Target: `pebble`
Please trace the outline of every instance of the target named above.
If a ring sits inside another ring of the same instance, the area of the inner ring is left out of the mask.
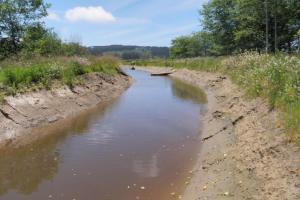
[[[229,196],[229,192],[225,192],[224,195],[225,196]]]
[[[140,187],[141,190],[145,190],[146,188],[143,186]]]

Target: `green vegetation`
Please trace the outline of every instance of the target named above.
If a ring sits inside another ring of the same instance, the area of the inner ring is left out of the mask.
[[[196,57],[198,58],[178,59],[158,59],[142,60],[138,60],[126,63],[128,64],[140,66],[159,66],[163,67],[182,68],[186,68],[195,70],[216,71],[220,68],[222,59],[224,59],[221,57]]]
[[[238,54],[247,51],[270,52],[276,52],[280,51],[287,52],[300,52],[300,1],[280,0],[209,0],[200,11],[201,19],[201,26],[203,29],[199,32],[188,36],[184,36],[174,39],[170,51],[171,58],[187,58],[201,56],[214,56]]]
[[[21,41],[24,35],[29,28],[35,26],[39,26],[43,25],[39,22],[40,18],[47,16],[47,9],[49,6],[42,1],[32,0],[0,0],[0,40],[1,48],[0,52],[2,57],[6,57],[12,54],[17,54],[22,48],[22,43]]]
[[[132,64],[147,66],[164,66],[178,68],[186,68],[196,70],[202,70],[212,72],[220,72],[229,75],[233,81],[246,90],[248,95],[254,97],[262,97],[267,100],[271,109],[275,108],[281,111],[282,118],[290,136],[300,142],[300,61],[298,53],[300,52],[300,1],[274,0],[209,0],[199,12],[201,16],[201,24],[202,30],[187,36],[182,36],[173,40],[170,50],[170,56],[173,60],[139,60]]]
[[[47,10],[50,6],[42,0],[0,0],[0,94],[0,99],[2,99],[7,95],[14,95],[17,93],[40,89],[49,89],[56,85],[65,84],[72,88],[76,84],[80,84],[82,78],[84,74],[95,72],[113,75],[117,72],[118,60],[114,58],[106,57],[97,58],[89,56],[86,48],[75,42],[67,43],[63,43],[53,30],[46,28],[41,19],[47,16]]]
[[[299,56],[295,55],[279,54],[273,55],[253,53],[246,53],[235,56],[219,57],[215,58],[211,57],[203,58],[179,59],[171,60],[138,60],[133,64],[144,66],[164,66],[176,68],[186,68],[194,70],[198,70],[212,72],[220,72],[229,75],[234,82],[246,90],[248,95],[251,97],[263,97],[268,101],[270,109],[276,109],[280,110],[282,115],[281,117],[291,137],[292,138],[300,142],[300,61]]]
[[[89,59],[69,58],[64,57],[58,58],[58,57],[54,60],[46,58],[36,59],[26,63],[26,61],[22,62],[19,61],[15,62],[11,61],[2,63],[3,69],[0,70],[0,96],[10,95],[14,95],[18,92],[24,92],[37,89],[49,89],[55,84],[66,84],[72,88],[75,84],[80,84],[81,79],[84,74],[95,72],[103,73],[112,75],[116,74],[119,63],[115,58],[105,57],[100,58],[90,57]]]
[[[41,20],[42,18],[47,16],[47,9],[51,6],[42,0],[0,0],[0,61],[14,56],[32,58],[32,56],[63,56],[86,55],[88,50],[75,42],[67,43],[63,43],[51,29],[46,28]]]

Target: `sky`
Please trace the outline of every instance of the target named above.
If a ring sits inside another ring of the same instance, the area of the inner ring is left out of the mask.
[[[47,26],[53,28],[56,33],[65,41],[74,41],[79,42],[86,46],[108,45],[117,44],[127,45],[158,46],[170,46],[172,39],[182,35],[189,34],[200,30],[199,14],[197,13],[206,0],[62,0],[46,0],[46,2],[51,4],[45,21]]]

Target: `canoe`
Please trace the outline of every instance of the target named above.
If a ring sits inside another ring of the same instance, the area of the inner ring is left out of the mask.
[[[167,76],[171,74],[172,74],[172,72],[168,72],[166,73],[151,73],[151,76]]]
[[[167,76],[175,72],[176,71],[171,71],[173,72],[167,72],[155,73],[151,73],[151,76]]]

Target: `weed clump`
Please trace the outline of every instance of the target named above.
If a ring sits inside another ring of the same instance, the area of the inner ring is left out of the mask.
[[[39,89],[51,89],[54,83],[60,83],[68,85],[70,87],[80,83],[80,76],[85,74],[94,72],[108,74],[113,75],[117,73],[117,68],[119,64],[115,58],[104,58],[91,58],[86,61],[88,62],[82,62],[76,58],[65,60],[67,59],[55,59],[55,61],[48,59],[39,60],[35,60],[30,63],[25,62],[10,62],[5,62],[0,70],[0,93],[2,98],[7,95],[14,95],[19,92],[24,92]]]

